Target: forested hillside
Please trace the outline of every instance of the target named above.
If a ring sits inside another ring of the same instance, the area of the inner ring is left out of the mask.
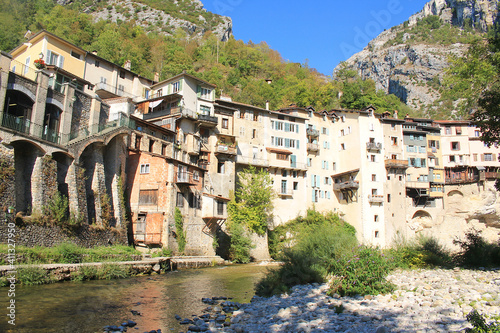
[[[155,72],[159,72],[161,80],[185,71],[217,85],[217,93],[231,96],[233,100],[262,107],[269,99],[271,108],[275,109],[295,103],[299,106],[314,106],[317,110],[336,108],[360,109],[372,104],[380,111],[399,109],[402,113],[413,112],[395,96],[376,91],[374,81],[360,79],[354,71],[341,70],[338,80],[333,80],[304,64],[285,62],[279,52],[271,49],[264,41],[258,44],[236,40],[232,36],[225,43],[208,30],[201,38],[194,37],[187,31],[180,28],[170,34],[163,34],[153,29],[146,29],[137,23],[132,15],[128,20],[95,19],[92,13],[110,5],[108,1],[81,1],[62,6],[51,0],[0,0],[0,19],[4,26],[0,33],[0,50],[9,51],[23,41],[27,28],[34,32],[45,29],[89,51],[97,51],[100,56],[118,64],[131,60],[132,70],[146,77],[153,78]],[[176,1],[186,8],[177,15],[195,20],[190,12],[192,8],[191,0]],[[143,0],[144,6],[150,5],[165,11],[169,10],[166,1]],[[206,26],[216,26],[220,16],[208,13],[203,16]],[[266,83],[266,79],[272,79],[272,85]],[[141,6],[140,11],[149,9]],[[114,8],[121,5],[114,3]],[[200,13],[196,12],[199,21]]]

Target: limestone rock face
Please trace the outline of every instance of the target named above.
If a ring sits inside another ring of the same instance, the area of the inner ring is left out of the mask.
[[[411,107],[418,108],[432,104],[440,95],[433,86],[438,85],[443,77],[443,72],[448,66],[448,56],[453,55],[462,56],[470,45],[457,43],[447,46],[439,45],[417,44],[410,45],[404,43],[410,36],[407,32],[403,36],[403,44],[388,46],[387,42],[395,38],[398,31],[403,30],[403,24],[392,29],[386,30],[373,40],[360,52],[354,55],[346,61],[347,67],[358,71],[359,75],[365,79],[369,78],[375,80],[377,88],[389,93],[394,94]],[[498,19],[497,0],[432,0],[425,5],[422,11],[410,17],[408,21],[408,26],[416,25],[419,20],[431,15],[438,15],[443,22],[462,27],[470,23],[477,29],[485,32]]]
[[[417,234],[420,233],[438,238],[444,244],[450,248],[454,248],[453,240],[458,238],[463,239],[466,232],[472,229],[480,231],[483,237],[490,242],[498,242],[500,233],[500,194],[494,187],[494,181],[490,181],[483,185],[473,184],[447,187],[447,192],[444,199],[445,205],[444,210],[439,211],[434,217],[427,217],[417,216],[408,222],[408,227]]]
[[[227,41],[232,35],[232,22],[231,18],[224,16],[214,15],[216,22],[207,22],[205,18],[200,14],[196,23],[181,18],[173,13],[168,13],[152,8],[141,3],[127,0],[123,1],[118,0],[108,1],[108,6],[100,10],[92,12],[88,8],[88,13],[92,15],[95,20],[111,20],[112,22],[123,21],[134,19],[137,25],[141,26],[147,31],[154,31],[161,34],[168,35],[174,35],[179,29],[185,32],[189,38],[201,38],[205,33],[211,31],[220,41]],[[191,9],[195,10],[201,13],[206,12],[200,0],[192,0]],[[72,0],[58,0],[58,3],[64,5],[70,3]],[[179,8],[179,14],[185,14],[183,10]],[[177,5],[177,0],[173,2]]]

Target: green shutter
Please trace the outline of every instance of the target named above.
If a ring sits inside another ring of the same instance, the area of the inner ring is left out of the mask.
[[[199,84],[197,87],[197,97],[200,98],[201,98],[201,87]]]

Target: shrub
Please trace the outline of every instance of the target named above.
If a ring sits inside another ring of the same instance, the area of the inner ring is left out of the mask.
[[[98,275],[98,267],[94,266],[80,266],[78,270],[78,271],[75,272],[71,274],[71,280],[74,281],[81,281],[92,280],[97,279]]]
[[[472,310],[466,317],[467,321],[474,327],[472,328],[466,328],[465,332],[470,333],[500,333],[500,323],[497,321],[493,321],[488,324],[484,316],[478,313],[476,310]]]
[[[34,266],[29,266],[25,267],[21,267],[17,268],[17,279],[21,284],[26,285],[37,285],[46,284],[54,281],[48,276],[47,271],[40,267]]]
[[[486,242],[481,235],[481,232],[473,228],[465,234],[465,240],[456,239],[452,242],[460,247],[461,251],[455,257],[456,262],[460,265],[468,267],[488,267],[500,265],[500,244],[497,244]]]
[[[60,254],[61,258],[61,263],[78,263],[82,262],[83,249],[75,244],[71,243],[62,243],[53,248]]]
[[[131,271],[129,265],[125,266],[116,264],[111,264],[107,263],[102,265],[101,265],[97,272],[97,278],[100,279],[107,279],[105,280],[124,278],[128,277],[131,275]]]
[[[61,194],[57,191],[50,201],[48,203],[46,207],[44,207],[43,212],[52,223],[59,226],[63,226],[68,219],[69,206],[69,202],[67,197]]]
[[[182,253],[185,249],[186,243],[186,235],[184,231],[183,224],[183,217],[181,213],[179,207],[178,209],[176,206],[174,215],[176,230],[178,247],[178,251]]]
[[[256,284],[256,294],[260,296],[269,296],[286,292],[294,285],[304,284],[318,282],[322,282],[323,278],[321,274],[311,266],[311,259],[308,254],[301,251],[285,250],[283,256],[284,264],[277,269],[268,270],[266,276]]]
[[[229,255],[231,260],[237,263],[247,263],[251,261],[250,251],[252,248],[252,244],[251,239],[247,236],[244,227],[237,223],[233,223],[229,225],[228,230],[230,234],[231,239],[230,244]]]
[[[394,268],[393,264],[379,249],[366,246],[359,246],[349,253],[344,255],[337,260],[332,261],[328,269],[332,277],[329,288],[329,295],[336,293],[345,296],[386,293],[393,290],[394,286],[385,280],[386,275]]]
[[[403,238],[399,239],[388,252],[394,258],[395,266],[405,269],[423,268],[440,266],[438,267],[447,267],[451,265],[452,261],[450,253],[433,237],[428,237],[422,236],[411,241],[409,241]]]
[[[152,255],[152,257],[168,257],[172,256],[172,251],[169,249],[165,247],[163,247],[160,251],[154,252]]]

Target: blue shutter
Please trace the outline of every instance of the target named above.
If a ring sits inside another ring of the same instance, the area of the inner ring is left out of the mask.
[[[285,139],[285,147],[288,148],[290,147],[290,139],[286,138]]]
[[[289,132],[290,130],[290,124],[289,123],[285,123],[285,132]]]
[[[296,148],[299,149],[300,148],[299,145],[300,140],[296,140]]]
[[[299,127],[300,126],[296,125],[296,133],[299,133]]]
[[[201,87],[199,84],[197,87],[197,97],[200,98],[201,96]]]

